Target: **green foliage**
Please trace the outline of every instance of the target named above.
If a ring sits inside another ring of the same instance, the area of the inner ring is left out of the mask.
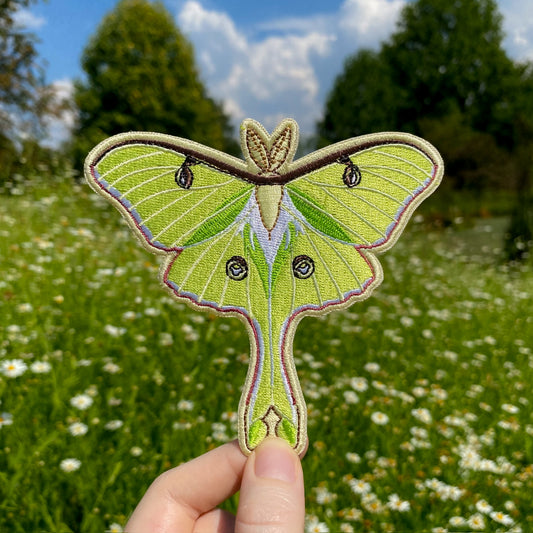
[[[28,7],[35,0],[11,0],[0,2],[0,129],[4,133],[13,127],[12,111],[21,112],[27,112],[34,107],[38,99],[37,89],[41,84],[41,70],[38,64],[34,36],[16,25],[14,17],[17,10]]]
[[[349,135],[385,130],[399,130],[427,136],[443,153],[447,168],[447,178],[458,188],[469,186],[480,188],[499,180],[487,177],[494,169],[508,166],[507,158],[496,146],[504,136],[502,120],[509,120],[509,88],[516,75],[516,68],[505,54],[502,47],[501,18],[493,0],[419,0],[405,4],[396,33],[377,52],[362,51],[347,61],[344,71],[337,79],[328,99],[323,121],[319,125],[320,144],[341,140]]]
[[[354,135],[382,130],[408,131],[425,137],[439,149],[445,161],[446,173],[443,186],[463,191],[516,190],[516,204],[505,243],[509,259],[516,259],[527,255],[533,233],[531,212],[533,152],[533,64],[515,64],[507,56],[502,46],[502,19],[495,0],[416,0],[405,5],[396,31],[378,52],[362,51],[347,61],[343,72],[338,76],[327,101],[323,120],[318,125],[318,145],[324,145]]]
[[[494,137],[488,133],[475,130],[468,123],[464,114],[456,110],[440,118],[434,118],[426,117],[419,120],[418,125],[420,135],[437,146],[445,162],[447,175],[454,180],[447,179],[446,187],[452,185],[457,190],[463,190],[468,189],[480,192],[487,189],[492,190],[501,188],[508,185],[509,176],[513,176],[513,168],[510,154],[499,145]]]
[[[231,131],[228,120],[219,105],[209,98],[196,70],[192,47],[175,25],[171,15],[160,2],[153,3],[147,0],[122,0],[104,19],[84,51],[82,65],[88,80],[76,84],[75,100],[79,110],[79,125],[75,133],[74,152],[78,166],[93,146],[109,135],[127,131],[153,131],[186,137],[219,149],[235,152],[237,146],[231,139]]]
[[[397,30],[383,47],[381,52],[384,60],[391,70],[394,86],[402,88],[399,95],[397,123],[408,130],[417,133],[419,118],[424,117],[442,117],[457,109],[467,117],[467,122],[477,131],[486,131],[491,120],[492,106],[504,98],[504,86],[502,82],[514,68],[502,47],[502,19],[494,0],[418,0],[405,5]]]
[[[99,533],[124,522],[151,482],[160,473],[236,436],[236,408],[246,372],[249,342],[244,326],[235,319],[209,316],[173,302],[156,280],[157,260],[140,247],[110,205],[66,175],[58,175],[53,182],[33,180],[26,185],[25,195],[0,196],[0,399],[0,532]],[[437,528],[473,532],[473,527],[449,527],[451,517],[472,518],[480,499],[511,518],[525,532],[533,519],[531,496],[533,488],[533,430],[531,416],[533,369],[531,299],[532,270],[528,265],[512,268],[499,264],[504,219],[481,220],[467,229],[458,224],[443,231],[431,231],[417,216],[404,237],[382,257],[385,280],[372,297],[345,311],[303,320],[295,339],[296,364],[308,406],[310,446],[304,460],[308,517],[327,524],[330,533],[382,531],[429,533]],[[28,368],[18,377],[8,375],[3,363],[17,359]],[[74,406],[70,400],[83,393],[93,401],[85,410]],[[351,485],[356,478],[369,484],[369,495],[356,494]],[[73,457],[81,462],[78,471],[63,471],[61,461]],[[485,533],[501,531],[503,527],[485,513]],[[387,504],[394,493],[410,507],[402,512]],[[386,417],[384,426],[374,422],[372,416],[381,411]],[[223,506],[235,511],[236,498]]]
[[[392,83],[390,69],[379,53],[367,50],[363,50],[346,60],[343,72],[336,79],[333,88],[327,98],[324,117],[318,126],[319,146],[324,146],[332,142],[368,133],[394,130],[396,125],[397,89]]]

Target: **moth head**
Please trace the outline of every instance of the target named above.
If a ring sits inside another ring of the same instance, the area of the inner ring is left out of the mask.
[[[293,119],[286,119],[282,121],[270,135],[261,124],[251,119],[245,119],[241,125],[241,147],[250,172],[266,176],[270,175],[277,176],[285,172],[292,161],[298,144],[298,125]]]

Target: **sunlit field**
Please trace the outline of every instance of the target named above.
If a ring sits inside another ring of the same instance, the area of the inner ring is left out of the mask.
[[[152,479],[165,470],[236,437],[236,412],[248,361],[248,337],[240,321],[196,312],[173,301],[157,282],[157,259],[141,248],[112,206],[67,176],[17,181],[0,195],[0,531],[12,533],[119,532]],[[507,266],[500,259],[505,219],[487,218],[467,223],[458,218],[447,230],[434,228],[423,214],[417,214],[396,246],[381,257],[386,280],[369,300],[323,319],[305,318],[294,339],[297,367],[309,410],[309,449],[303,462],[307,492],[307,532],[529,532],[533,530],[533,390],[533,324],[531,298],[532,265]],[[225,505],[235,511],[237,496]]]

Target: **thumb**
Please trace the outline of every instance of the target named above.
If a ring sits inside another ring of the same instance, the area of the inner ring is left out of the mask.
[[[303,474],[299,458],[292,448],[284,440],[277,438],[266,438],[252,453],[246,464],[241,485],[240,497],[234,533],[303,533],[305,514]]]

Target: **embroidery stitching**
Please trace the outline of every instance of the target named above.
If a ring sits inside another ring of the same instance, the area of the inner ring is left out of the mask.
[[[258,122],[248,119],[241,125],[241,143],[245,162],[188,140],[152,133],[132,133],[117,135],[96,146],[86,159],[85,175],[92,188],[116,206],[147,250],[168,256],[160,272],[160,280],[173,296],[199,310],[208,309],[222,315],[236,316],[245,323],[250,339],[250,364],[239,407],[239,442],[244,453],[249,453],[269,434],[286,439],[299,454],[307,444],[305,403],[292,357],[292,344],[297,325],[304,316],[318,316],[367,298],[383,279],[381,267],[373,252],[386,250],[395,243],[417,205],[437,188],[444,168],[439,154],[429,143],[411,135],[398,133],[374,134],[342,142],[292,162],[299,136],[296,123],[289,119],[282,121],[270,136]]]

